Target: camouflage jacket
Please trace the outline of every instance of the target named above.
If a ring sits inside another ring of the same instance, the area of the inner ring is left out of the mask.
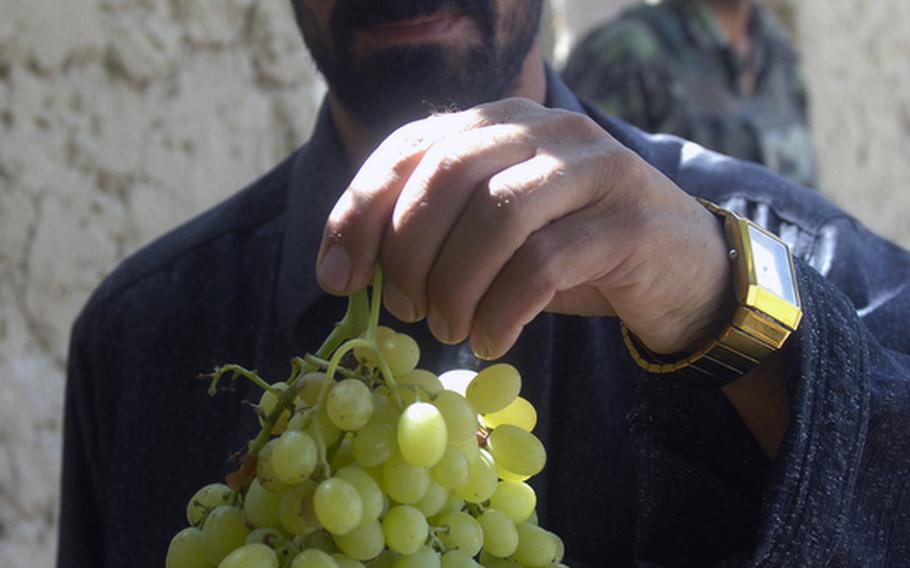
[[[752,53],[744,59],[734,51],[709,8],[700,0],[666,0],[654,5],[641,4],[625,12],[618,20],[605,24],[588,35],[574,49],[562,74],[566,82],[578,95],[599,107],[603,111],[649,131],[675,134],[731,156],[760,163],[803,184],[816,186],[816,163],[808,124],[806,94],[797,56],[788,43],[784,32],[765,8],[755,3],[749,26]]]

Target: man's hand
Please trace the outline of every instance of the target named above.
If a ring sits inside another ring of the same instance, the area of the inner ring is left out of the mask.
[[[425,317],[433,334],[442,342],[459,342],[470,335],[477,355],[496,358],[512,346],[523,327],[542,311],[584,315],[617,315],[652,350],[666,354],[697,346],[727,323],[731,286],[722,227],[716,218],[664,176],[582,114],[545,108],[524,99],[508,99],[462,112],[435,116],[404,126],[387,138],[366,161],[334,208],[326,224],[317,272],[321,285],[331,293],[346,294],[366,285],[377,257],[386,273],[385,304],[390,313],[407,322]]]

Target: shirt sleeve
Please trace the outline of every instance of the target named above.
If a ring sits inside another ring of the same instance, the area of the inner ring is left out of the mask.
[[[63,568],[99,567],[105,565],[105,490],[107,477],[106,424],[102,417],[107,408],[105,390],[94,371],[88,353],[93,352],[88,348],[100,338],[93,334],[91,320],[84,313],[74,325],[67,368],[67,381],[65,398],[63,456],[57,566]]]
[[[790,425],[775,463],[762,468],[745,428],[722,396],[681,387],[655,378],[645,381],[640,402],[632,416],[640,484],[640,516],[636,555],[643,566],[677,565],[680,558],[695,559],[697,565],[744,566],[904,566],[910,555],[910,502],[907,473],[910,469],[910,346],[910,254],[868,232],[851,219],[842,218],[825,227],[810,263],[798,261],[798,275],[804,310],[802,325],[785,347],[790,363],[786,378],[790,408]]]

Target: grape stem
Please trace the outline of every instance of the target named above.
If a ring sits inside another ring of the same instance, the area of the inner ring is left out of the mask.
[[[349,297],[346,313],[340,322],[336,323],[332,331],[317,351],[315,357],[325,359],[344,342],[360,334],[365,327],[368,320],[368,301],[365,289],[361,290]],[[249,443],[247,452],[255,456],[268,441],[273,427],[282,413],[292,405],[302,376],[318,369],[318,365],[296,356],[292,361],[292,369],[287,383],[290,387],[281,394],[271,414],[266,418],[258,436]]]
[[[309,372],[325,369],[325,375],[316,405],[312,409],[311,420],[316,420],[313,432],[318,452],[318,461],[327,477],[331,475],[331,469],[326,459],[327,447],[317,419],[325,404],[336,373],[348,378],[362,378],[356,373],[340,366],[340,361],[345,354],[358,347],[373,352],[383,381],[390,392],[396,406],[400,409],[403,404],[396,388],[397,384],[376,340],[381,304],[382,281],[383,277],[381,266],[376,263],[369,297],[365,288],[349,296],[345,315],[334,327],[315,354],[309,354],[304,358],[296,357],[292,359],[291,372],[286,382],[289,387],[282,392],[270,385],[255,372],[235,364],[223,365],[210,375],[212,381],[208,392],[213,395],[217,392],[217,384],[225,373],[232,372],[235,377],[245,377],[260,387],[278,395],[278,400],[272,412],[263,419],[262,427],[258,435],[248,443],[246,454],[256,456],[270,439],[272,430],[281,415],[293,405],[302,377]]]
[[[240,377],[246,378],[264,390],[280,395],[280,391],[271,385],[259,376],[256,370],[248,370],[237,364],[226,364],[215,369],[213,373],[206,375],[202,375],[203,378],[211,379],[211,383],[208,390],[208,395],[213,396],[217,394],[217,386],[222,377],[227,373],[232,373],[231,381],[235,380]]]
[[[327,369],[330,363],[330,361],[311,354],[307,354],[304,360],[308,363],[314,365],[319,369]],[[337,373],[347,378],[363,378],[360,374],[355,371],[339,365],[336,370]]]
[[[427,544],[435,550],[440,553],[445,553],[447,549],[446,545],[438,538],[437,533],[448,533],[448,527],[440,527],[434,528],[429,532]]]

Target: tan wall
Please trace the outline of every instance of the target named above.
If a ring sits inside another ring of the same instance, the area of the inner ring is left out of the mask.
[[[789,0],[793,6],[799,47],[802,51],[811,94],[814,136],[821,163],[823,190],[842,206],[880,233],[910,248],[910,33],[910,3],[902,1],[857,2],[853,0]]]
[[[92,288],[120,259],[160,233],[219,200],[267,168],[305,139],[323,88],[302,48],[284,0],[0,0],[0,456],[0,566],[15,568],[52,566],[59,463],[63,371],[69,326]],[[775,0],[798,5],[795,20],[814,92],[814,118],[827,191],[882,231],[910,244],[910,228],[902,215],[910,195],[910,117],[910,74],[906,73],[910,48],[904,30],[910,5],[900,0],[861,4],[844,0]],[[553,0],[549,16],[555,27],[548,35],[558,57],[589,25],[629,0]]]
[[[307,136],[322,90],[302,46],[286,0],[0,0],[0,353],[0,545],[0,566],[11,568],[51,567],[54,552],[64,360],[70,324],[92,289],[119,259],[174,225],[227,196],[286,155]]]

